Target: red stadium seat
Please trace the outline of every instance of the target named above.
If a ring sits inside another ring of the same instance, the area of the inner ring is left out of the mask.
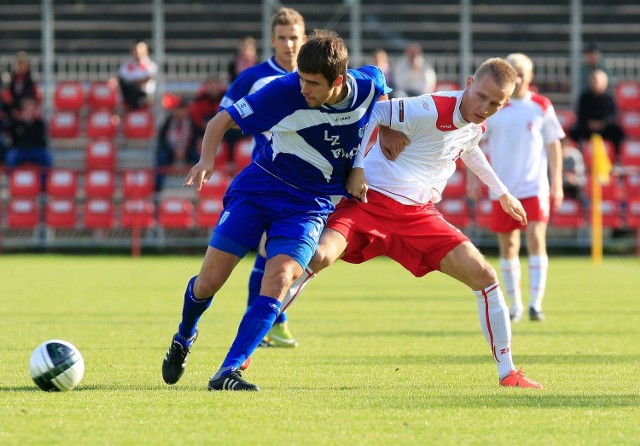
[[[86,168],[90,170],[103,169],[112,170],[116,168],[117,162],[116,148],[112,140],[106,139],[96,139],[98,140],[93,140],[88,143],[85,150],[85,160]]]
[[[448,222],[452,225],[462,229],[468,227],[471,223],[471,218],[468,205],[465,199],[446,199],[446,198],[437,204],[438,209],[445,219]]]
[[[621,200],[623,197],[623,190],[618,180],[618,176],[610,175],[608,184],[601,184],[601,195],[603,199],[614,200]],[[584,193],[587,197],[591,197],[593,192],[592,185],[592,176],[590,173],[587,177],[587,181],[584,188]]]
[[[116,135],[118,130],[119,118],[116,114],[109,110],[103,109],[100,110],[96,110],[90,113],[87,120],[87,135],[91,138],[114,138]]]
[[[49,133],[52,138],[78,138],[80,135],[80,121],[77,113],[72,111],[55,111],[52,116],[49,123]]]
[[[461,169],[456,169],[452,175],[447,182],[446,188],[444,189],[443,194],[445,200],[453,198],[464,198],[466,195],[466,174],[465,170]]]
[[[586,226],[586,221],[583,207],[580,201],[572,199],[565,199],[557,210],[552,213],[550,220],[550,226],[557,228],[570,228],[579,229]]]
[[[161,226],[165,228],[191,228],[194,224],[194,208],[192,202],[185,198],[169,197],[165,197],[160,202],[158,214],[158,221]]]
[[[10,200],[8,211],[8,216],[7,223],[9,228],[17,228],[32,229],[36,227],[40,220],[38,204],[35,199],[16,198]]]
[[[568,133],[571,126],[575,123],[577,118],[575,113],[573,110],[565,108],[561,108],[556,110],[556,114],[561,125],[565,133]]]
[[[124,201],[122,206],[121,225],[125,228],[152,228],[155,224],[155,207],[152,201],[143,199],[129,199]]]
[[[18,168],[18,169],[11,171],[9,179],[9,192],[12,197],[20,197],[35,198],[40,194],[41,188],[41,182],[40,175],[37,169],[33,168]]]
[[[234,152],[234,158],[236,173],[240,171],[250,164],[252,160],[252,153],[254,144],[252,138],[248,137],[245,137],[238,140],[235,145]]]
[[[623,111],[620,115],[619,119],[622,127],[627,137],[637,138],[640,137],[640,111],[632,110],[627,111]]]
[[[624,224],[622,212],[619,202],[615,200],[609,200],[603,199],[601,204],[602,218],[602,223],[603,227],[608,228],[617,229],[622,228]]]
[[[476,202],[475,209],[474,222],[476,226],[481,228],[488,229],[490,228],[492,217],[492,209],[493,205],[491,200],[487,199],[481,199]]]
[[[628,228],[639,230],[640,232],[640,197],[632,199],[627,203],[626,216],[626,223]]]
[[[48,195],[58,198],[75,198],[77,190],[77,176],[75,171],[68,169],[53,169],[47,176],[47,185],[46,190]]]
[[[213,228],[217,223],[223,208],[222,199],[220,198],[203,198],[198,204],[196,211],[196,226],[200,228]]]
[[[144,109],[139,110],[131,110],[126,113],[124,120],[123,129],[124,137],[131,139],[148,139],[154,136],[155,130],[155,126],[153,116],[150,110]]]
[[[435,91],[453,91],[460,90],[460,85],[458,82],[452,81],[437,81],[435,87]]]
[[[89,198],[112,198],[115,192],[115,180],[114,173],[109,170],[95,170],[91,171],[88,171],[85,176],[85,195]]]
[[[200,191],[200,196],[210,198],[222,198],[230,183],[226,174],[226,173],[216,170],[215,170],[212,175],[210,179],[205,183]]]
[[[623,183],[624,192],[624,196],[629,198],[633,198],[640,197],[640,172],[625,175]]]
[[[123,188],[123,194],[125,198],[132,198],[141,199],[150,197],[154,191],[155,185],[153,176],[150,170],[141,169],[139,170],[129,170],[124,172],[122,190]]]
[[[640,139],[631,139],[627,138],[623,143],[621,148],[620,159],[621,164],[625,167],[634,166],[640,168]]]
[[[216,153],[214,164],[214,168],[217,170],[226,171],[229,158],[228,148],[228,144],[223,140],[220,144]]]
[[[110,200],[99,198],[91,199],[86,201],[84,209],[84,227],[91,229],[109,229],[115,227],[115,215],[112,201]]]
[[[49,200],[46,206],[45,217],[45,222],[47,226],[51,228],[70,229],[75,228],[76,224],[76,209],[75,200],[66,198],[62,199],[53,198]]]
[[[640,110],[640,82],[636,81],[622,81],[617,84],[614,90],[614,94],[617,105],[621,110]]]
[[[116,86],[111,84],[108,82],[93,82],[90,86],[88,96],[88,104],[90,109],[99,109],[104,108],[110,110],[114,110],[118,104],[118,90]]]
[[[85,100],[84,88],[81,82],[68,81],[66,82],[60,82],[55,85],[54,96],[54,106],[56,110],[78,111],[84,106]]]

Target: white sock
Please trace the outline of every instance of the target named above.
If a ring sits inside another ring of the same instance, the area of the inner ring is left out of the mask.
[[[522,310],[523,306],[522,300],[521,283],[521,267],[519,257],[515,257],[510,259],[502,258],[499,259],[499,264],[502,276],[502,280],[505,290],[505,292],[511,303],[512,310]]]
[[[508,308],[506,306],[502,292],[498,283],[496,283],[482,290],[475,290],[473,291],[477,298],[478,311],[481,328],[484,335],[491,348],[493,357],[496,362],[500,379],[508,375],[510,371],[515,369],[512,359],[511,348],[510,344],[511,338],[511,328]]]
[[[297,297],[310,280],[316,277],[316,275],[308,266],[303,272],[300,277],[293,282],[286,294],[282,303],[281,308],[281,312],[284,312],[288,307]]]
[[[533,308],[537,311],[542,311],[542,301],[544,297],[546,287],[548,267],[548,255],[534,256],[529,256],[529,270],[530,292],[530,301],[529,306]]]

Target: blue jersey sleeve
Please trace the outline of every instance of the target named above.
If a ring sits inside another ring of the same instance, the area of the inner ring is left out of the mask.
[[[248,70],[244,70],[230,86],[221,101],[218,111],[221,111],[226,109],[249,93],[255,81],[254,77]]]
[[[372,65],[367,65],[361,67],[354,71],[354,73],[360,73],[365,78],[372,78],[377,89],[383,92],[383,94],[387,94],[392,93],[393,89],[387,85],[386,79],[383,72],[376,66]]]
[[[297,110],[310,109],[300,91],[297,72],[274,80],[256,92],[241,99],[227,110],[244,133],[253,134],[277,130],[282,131],[296,131],[298,122],[291,121],[291,125],[287,125],[285,118]]]

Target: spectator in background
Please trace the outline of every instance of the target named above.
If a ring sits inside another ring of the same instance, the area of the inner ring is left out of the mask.
[[[404,96],[415,96],[435,92],[436,78],[436,73],[432,64],[425,59],[422,47],[418,42],[411,42],[405,47],[404,56],[394,63],[393,78],[395,85],[397,97]]]
[[[26,98],[36,99],[39,103],[39,96],[36,83],[33,79],[31,73],[31,67],[28,55],[25,51],[21,51],[16,54],[15,65],[9,77],[7,88],[2,91],[2,98],[3,108],[10,119],[22,106],[22,101]]]
[[[237,53],[234,59],[229,63],[228,72],[230,83],[232,86],[240,74],[247,69],[257,65],[258,61],[255,40],[252,36],[247,36],[242,39],[237,48]],[[236,143],[244,136],[241,130],[237,128],[231,128],[225,133],[224,140],[228,147],[229,159],[229,164],[228,168],[230,175],[234,175],[235,171],[233,164],[234,152]],[[229,104],[223,106],[227,107]]]
[[[589,79],[594,70],[599,69],[605,72],[609,79],[609,87],[613,87],[615,83],[611,72],[606,66],[605,62],[602,57],[602,53],[596,42],[589,43],[583,56],[583,63],[581,69],[580,91],[586,91],[589,87]]]
[[[7,137],[6,133],[8,124],[9,122],[5,112],[4,104],[0,100],[0,165],[4,164],[5,160],[6,150],[5,141]]]
[[[189,114],[198,131],[199,140],[203,136],[207,125],[208,121],[214,117],[217,112],[226,89],[222,81],[216,78],[211,78],[204,81],[199,88],[195,98],[189,105]]]
[[[597,133],[601,135],[603,139],[610,141],[614,145],[616,156],[619,155],[621,146],[625,135],[622,127],[618,124],[617,113],[617,107],[613,93],[608,88],[608,77],[605,71],[596,68],[590,76],[588,89],[582,92],[578,100],[575,123],[570,130],[570,135],[572,139],[579,143],[590,138],[592,134]]]
[[[563,183],[564,197],[566,198],[582,200],[583,196],[583,189],[587,182],[585,162],[582,153],[573,142],[570,138],[565,137],[561,140],[563,161]]]
[[[199,160],[199,153],[197,149],[197,142],[199,133],[197,128],[191,118],[189,112],[187,99],[181,97],[177,97],[167,102],[165,106],[169,109],[169,113],[158,134],[157,161],[156,190],[158,192],[162,190],[167,168],[172,165],[179,166],[186,166],[195,163]]]
[[[156,81],[158,69],[157,64],[149,57],[149,48],[146,42],[142,41],[135,41],[131,47],[131,57],[119,67],[118,76],[118,81],[125,106],[129,109],[135,109],[144,108],[148,106],[152,103],[156,88]]]
[[[237,48],[237,53],[234,59],[230,63],[228,67],[229,80],[231,84],[242,71],[255,65],[258,63],[256,44],[255,40],[252,36],[247,36],[242,39]]]
[[[6,167],[11,168],[27,164],[34,164],[43,167],[42,181],[43,179],[43,189],[46,179],[46,171],[53,166],[52,156],[47,146],[47,132],[45,124],[41,116],[38,102],[35,98],[29,97],[22,97],[20,109],[15,112],[15,117],[11,122],[9,126],[10,140],[10,147],[6,154]]]
[[[392,68],[389,59],[388,54],[385,50],[381,48],[376,48],[372,54],[371,63],[381,69],[387,81],[387,85],[391,88],[395,88],[395,85],[393,81],[393,77]]]

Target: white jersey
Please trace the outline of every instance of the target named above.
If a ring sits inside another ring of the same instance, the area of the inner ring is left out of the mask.
[[[157,63],[148,58],[138,60],[134,58],[131,58],[119,66],[119,75],[125,82],[139,82],[148,79],[142,86],[142,90],[149,95],[154,94],[156,87],[156,79],[158,71]]]
[[[384,156],[377,141],[366,155],[364,162],[366,180],[370,188],[390,197],[403,204],[414,205],[439,202],[447,182],[456,169],[456,162],[459,157],[497,194],[501,195],[507,191],[490,167],[478,144],[484,131],[483,125],[470,123],[463,119],[460,110],[463,91],[451,91],[406,98],[398,98],[377,103],[370,121],[371,128],[377,123],[401,132],[409,138],[410,142],[395,160],[391,161]]]
[[[564,137],[565,134],[549,99],[536,93],[529,92],[524,98],[511,98],[505,107],[487,120],[487,128],[483,140],[487,142],[484,146],[494,170],[516,198],[522,199],[536,196],[544,198],[549,196],[547,145]],[[495,195],[491,194],[490,198],[495,199]]]

